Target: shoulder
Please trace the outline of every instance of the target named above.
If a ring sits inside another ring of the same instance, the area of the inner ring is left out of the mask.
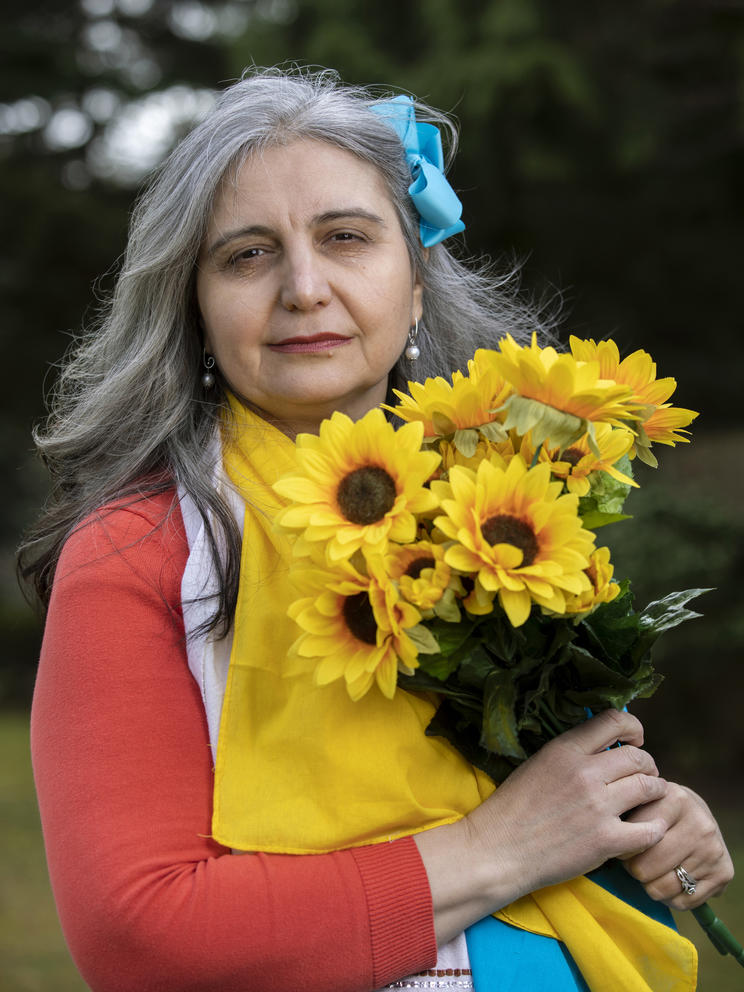
[[[179,581],[188,555],[188,544],[175,490],[171,489],[162,492],[141,494],[119,499],[96,510],[80,523],[68,537],[59,560],[55,577],[56,587],[82,572],[88,573],[87,578],[117,575],[123,572],[160,585]]]

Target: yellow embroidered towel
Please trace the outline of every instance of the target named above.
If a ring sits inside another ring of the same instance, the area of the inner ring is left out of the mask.
[[[232,652],[220,726],[215,773],[213,833],[217,840],[233,849],[295,854],[324,852],[391,839],[460,819],[493,792],[494,784],[443,741],[423,733],[436,707],[432,700],[399,691],[391,701],[374,690],[352,704],[342,681],[315,688],[310,673],[287,672],[286,654],[297,633],[285,612],[296,595],[289,577],[291,545],[272,525],[281,502],[270,487],[279,476],[295,467],[293,442],[233,400],[233,430],[225,432],[224,457],[227,473],[246,501],[240,583]],[[683,978],[684,965],[695,959],[692,945],[586,879],[578,879],[523,898],[496,915],[518,927],[564,940],[594,990],[622,989],[628,992],[694,989],[694,965]],[[674,976],[677,984],[658,984],[659,974]]]

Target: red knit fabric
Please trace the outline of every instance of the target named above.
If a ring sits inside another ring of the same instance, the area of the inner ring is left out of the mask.
[[[32,714],[32,754],[51,880],[63,929],[77,966],[94,992],[303,992],[371,990],[434,965],[436,957],[431,900],[426,874],[411,838],[328,855],[292,856],[254,854],[236,856],[210,839],[213,775],[206,723],[198,688],[186,665],[179,584],[188,552],[181,516],[170,493],[100,513],[70,537],[60,559],[47,621]]]

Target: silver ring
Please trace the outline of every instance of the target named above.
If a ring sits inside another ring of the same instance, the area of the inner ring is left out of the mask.
[[[695,895],[697,882],[686,870],[682,865],[675,867],[674,870],[685,894],[690,896]]]

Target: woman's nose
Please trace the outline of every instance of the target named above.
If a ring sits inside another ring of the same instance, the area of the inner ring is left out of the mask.
[[[323,259],[310,249],[304,249],[293,252],[287,252],[284,259],[280,300],[283,307],[290,311],[295,310],[307,311],[327,304],[330,300],[332,293]]]

